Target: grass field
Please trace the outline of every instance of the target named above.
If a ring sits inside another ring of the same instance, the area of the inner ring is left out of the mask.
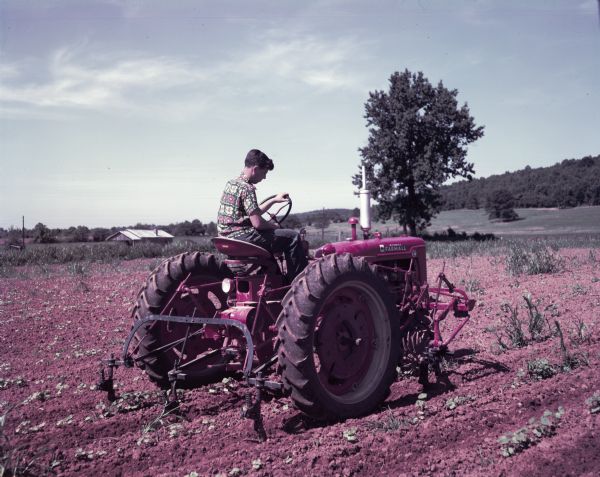
[[[145,258],[169,257],[187,251],[197,250],[202,251],[212,250],[212,245],[209,237],[194,237],[194,241],[186,238],[177,238],[170,244],[143,243],[129,246],[124,243],[112,242],[65,243],[53,244],[28,244],[23,250],[19,250],[0,246],[0,276],[6,275],[6,268],[25,265],[60,264],[85,261],[90,262],[107,263]]]
[[[443,232],[450,227],[457,233],[492,233],[505,240],[489,242],[463,241],[453,242],[428,242],[427,249],[430,257],[447,257],[488,254],[493,249],[511,247],[510,242],[539,238],[544,245],[553,248],[598,248],[600,244],[600,207],[581,207],[572,209],[516,209],[522,220],[508,223],[490,222],[483,210],[459,210],[442,212],[433,221],[428,233]],[[54,244],[47,245],[31,244],[22,251],[0,247],[0,276],[9,276],[13,274],[12,266],[71,263],[84,261],[109,263],[132,259],[168,257],[188,250],[210,251],[215,252],[209,237],[177,237],[174,242],[165,246],[147,243],[130,247],[123,244],[102,242],[98,243]],[[330,225],[324,232],[313,227],[307,227],[307,239],[313,249],[327,242],[346,240],[352,232],[348,223],[336,223]],[[385,235],[402,235],[402,229],[396,224],[388,223],[373,223],[373,231],[381,231]]]
[[[451,227],[455,232],[480,233],[492,233],[499,236],[540,236],[582,234],[600,234],[600,206],[590,206],[568,209],[516,209],[521,220],[506,223],[489,221],[484,210],[462,210],[444,211],[434,218],[428,230],[429,233],[442,232]],[[346,223],[336,223],[329,226],[325,231],[325,240],[343,240],[350,235],[350,226]],[[385,235],[398,235],[402,233],[402,228],[395,223],[373,223],[373,230],[381,232]],[[310,241],[321,238],[321,230],[308,226],[307,231]]]
[[[554,235],[590,233],[600,233],[600,206],[589,206],[569,209],[515,209],[521,219],[513,222],[490,222],[484,210],[464,210],[445,211],[439,214],[432,222],[429,232],[443,231],[450,227],[457,231],[492,233],[499,235]]]

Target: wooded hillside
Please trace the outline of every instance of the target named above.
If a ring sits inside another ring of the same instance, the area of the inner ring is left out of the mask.
[[[549,167],[537,168],[527,167],[521,170],[468,181],[461,181],[441,188],[443,203],[443,210],[484,208],[488,195],[497,190],[507,190],[515,197],[515,207],[520,208],[545,207],[573,207],[583,205],[600,205],[600,155],[596,156],[587,156],[581,159],[568,159]]]

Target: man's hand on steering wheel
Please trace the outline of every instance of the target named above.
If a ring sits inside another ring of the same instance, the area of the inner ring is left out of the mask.
[[[282,222],[286,219],[290,212],[292,207],[292,201],[288,193],[282,193],[268,197],[259,204],[262,205],[268,202],[271,202],[271,205],[277,203],[284,203],[275,213],[265,212],[269,217],[272,222],[280,227]]]
[[[273,196],[273,201],[276,203],[289,202],[290,200],[289,194],[285,192],[283,192]]]

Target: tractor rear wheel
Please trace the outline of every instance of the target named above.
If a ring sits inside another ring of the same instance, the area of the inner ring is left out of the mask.
[[[360,416],[372,410],[383,401],[395,379],[399,350],[400,318],[385,281],[372,270],[364,258],[334,254],[312,263],[294,282],[282,303],[283,308],[278,321],[279,351],[279,362],[284,385],[298,409],[314,418],[332,420]]]
[[[196,252],[188,252],[167,259],[160,264],[151,274],[139,292],[132,313],[134,322],[152,314],[179,316],[214,317],[217,309],[226,304],[226,296],[221,289],[221,280],[233,276],[228,268],[217,260],[213,255]],[[222,348],[222,337],[217,333],[205,334],[199,325],[190,326],[190,338],[186,344],[183,357],[177,347],[167,348],[163,351],[156,352],[159,348],[185,337],[189,325],[156,321],[140,327],[133,339],[133,357],[140,368],[144,369],[151,381],[164,388],[169,387],[168,372],[173,368],[176,361],[184,363],[207,351]],[[183,385],[193,387],[215,379],[222,375],[224,367],[223,358],[219,353],[215,354],[189,370],[189,377]],[[177,292],[178,287],[185,280],[188,287],[204,286],[194,301],[190,295]]]

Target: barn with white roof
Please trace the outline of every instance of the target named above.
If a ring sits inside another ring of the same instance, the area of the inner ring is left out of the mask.
[[[136,243],[147,242],[154,242],[164,244],[171,242],[174,238],[171,234],[159,229],[154,229],[150,230],[146,229],[126,229],[115,233],[107,237],[105,241],[122,241],[132,245]]]

